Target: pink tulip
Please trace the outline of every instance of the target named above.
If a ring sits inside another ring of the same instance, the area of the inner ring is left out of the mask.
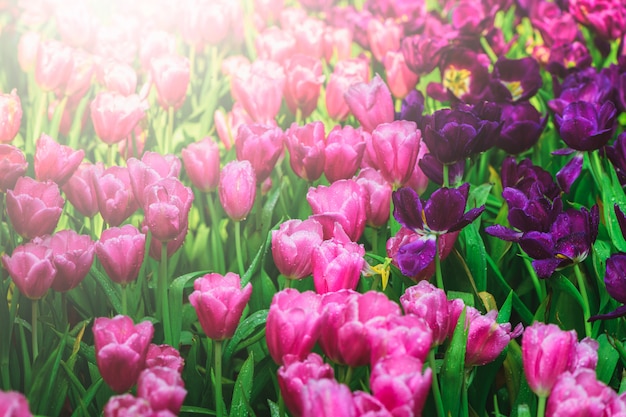
[[[22,108],[20,99],[14,88],[10,94],[0,94],[0,144],[12,142],[11,141],[15,138],[19,131],[21,125],[22,113]]]
[[[57,272],[54,280],[51,287],[58,292],[65,292],[76,287],[86,276],[91,268],[94,257],[94,243],[88,235],[80,235],[72,229],[57,232],[51,236],[47,236],[38,243],[52,250],[52,258],[53,264]],[[35,239],[37,242],[40,238]]]
[[[135,325],[130,317],[118,315],[113,318],[99,317],[95,319],[93,327],[94,341],[97,365],[101,375],[105,382],[118,394],[127,391],[136,383],[140,373],[144,368],[147,351],[154,332],[152,322],[145,321]]]
[[[431,330],[433,338],[433,345],[437,346],[442,344],[447,338],[450,331],[450,320],[449,303],[444,291],[436,287],[424,280],[413,286],[408,288],[399,299],[406,314],[411,314],[422,318]]]
[[[104,142],[109,145],[120,142],[129,136],[139,121],[145,117],[144,105],[136,94],[125,96],[115,92],[101,91],[92,102],[90,106],[92,123],[97,136]]]
[[[577,342],[577,336],[575,331],[564,331],[554,324],[547,324],[536,322],[525,329],[522,341],[522,354],[524,370],[529,386],[534,393],[541,397],[549,396],[559,376],[570,369],[575,357]]]
[[[165,367],[170,368],[176,371],[180,374],[182,373],[184,365],[184,360],[181,356],[179,351],[173,347],[165,344],[157,345],[151,343],[149,346],[146,358],[146,368],[159,367]]]
[[[352,177],[356,172],[360,166],[365,149],[366,137],[369,137],[369,133],[363,132],[362,129],[356,129],[348,125],[344,127],[337,126],[329,133],[326,140],[324,172],[327,178],[331,183],[341,179],[347,179]]]
[[[383,61],[390,91],[395,98],[402,99],[406,97],[409,92],[415,88],[419,79],[418,75],[409,69],[405,61],[404,55],[401,51],[391,50],[384,55]]]
[[[358,284],[365,262],[364,258],[365,250],[362,245],[349,241],[341,241],[333,237],[332,239],[323,242],[313,250],[312,258],[313,278],[316,291],[319,295],[344,289],[348,289],[355,290]]]
[[[255,40],[255,47],[258,55],[258,59],[274,61],[282,64],[288,59],[296,53],[296,39],[290,32],[279,28],[275,26],[270,26],[259,33]]]
[[[409,187],[416,191],[418,195],[422,195],[427,188],[429,183],[429,179],[419,166],[419,161],[429,152],[426,144],[421,140],[417,156],[416,158],[417,162],[409,179],[403,186]]]
[[[52,258],[52,250],[38,242],[30,242],[23,245],[16,247],[10,257],[6,254],[2,255],[2,264],[9,274],[20,293],[33,300],[37,300],[43,297],[51,286],[57,272],[54,266]]]
[[[299,52],[310,56],[318,60],[323,57],[324,52],[323,45],[323,40],[324,30],[326,26],[322,20],[310,17],[306,17],[300,21],[290,29],[296,39],[296,47]]]
[[[598,341],[586,336],[584,339],[576,344],[576,348],[574,360],[569,368],[570,372],[574,372],[579,369],[584,368],[595,370],[598,363],[598,353],[599,345]]]
[[[344,95],[346,102],[352,113],[361,124],[364,130],[372,133],[376,127],[383,123],[390,123],[394,121],[395,115],[393,102],[390,91],[387,86],[377,74],[369,83],[361,82],[350,87]]]
[[[324,124],[318,120],[307,124],[303,126],[299,126],[294,123],[286,132],[286,146],[289,152],[290,160],[290,165],[296,175],[310,182],[317,180],[323,173],[325,158],[325,132]]]
[[[127,162],[133,193],[139,205],[145,209],[145,191],[152,185],[162,179],[169,178],[178,178],[181,170],[181,162],[179,158],[172,154],[161,155],[157,152],[145,152],[140,160],[133,158],[129,158]]]
[[[135,280],[138,276],[145,254],[145,242],[146,236],[139,231],[135,226],[128,224],[120,228],[116,227],[105,229],[102,233],[100,240],[96,242],[95,249],[96,254],[109,278],[115,282],[124,285]]]
[[[168,410],[175,415],[179,413],[187,393],[181,375],[175,370],[170,368],[157,366],[144,369],[138,377],[137,388],[137,397],[147,399],[154,411]]]
[[[575,373],[566,372],[559,377],[551,392],[547,402],[546,413],[547,416],[592,417],[599,417],[606,416],[607,405],[613,402],[617,398],[617,394],[609,387],[597,379],[595,371],[588,369],[582,369]]]
[[[120,225],[138,209],[138,205],[132,191],[130,177],[128,167],[113,166],[103,171],[101,176],[93,178],[100,213],[104,220],[109,226],[116,227]]]
[[[6,196],[6,211],[15,231],[21,236],[27,239],[52,233],[56,227],[63,210],[64,202],[57,185],[51,181],[39,182],[29,177],[19,177],[13,190],[8,190]]]
[[[284,7],[284,0],[254,0],[254,9],[256,13],[259,13],[264,21],[276,20],[276,19],[280,14]]]
[[[100,162],[94,164],[86,162],[80,164],[74,173],[62,187],[62,189],[72,206],[85,217],[92,217],[99,212],[97,197],[93,179],[101,177],[104,171],[104,165]]]
[[[42,36],[36,31],[28,31],[21,35],[17,45],[18,53],[18,61],[21,69],[25,72],[30,72],[35,68],[39,44]]]
[[[371,353],[370,364],[374,365],[384,358],[395,356],[409,356],[417,359],[423,363],[427,357],[432,345],[432,333],[426,323],[421,318],[411,315],[399,316],[392,315],[385,317],[378,317],[374,318],[368,322],[369,337]]]
[[[261,60],[257,60],[248,67],[234,74],[231,81],[233,94],[241,103],[246,111],[255,122],[271,124],[279,112],[283,94],[283,90],[285,82],[285,74],[283,68],[277,63],[273,61]]]
[[[208,337],[213,340],[219,341],[231,338],[234,334],[242,315],[244,309],[249,301],[252,291],[252,285],[249,283],[242,289],[239,275],[229,272],[225,276],[215,273],[205,275],[194,282],[194,291],[189,297],[190,303],[194,306],[202,327]]]
[[[32,417],[28,402],[25,396],[18,392],[10,391],[6,392],[0,391],[0,415],[4,417]]]
[[[331,62],[333,57],[340,61],[350,58],[353,37],[350,29],[330,26],[326,26],[323,35],[323,41],[324,57],[327,62]]]
[[[164,55],[152,59],[151,64],[151,76],[156,88],[158,101],[162,108],[167,109],[171,107],[178,110],[185,100],[190,80],[190,64],[187,58],[177,55]]]
[[[72,49],[68,46],[56,40],[45,40],[38,43],[37,56],[35,70],[35,79],[38,85],[45,91],[53,91],[64,86],[71,71],[72,65]]]
[[[141,63],[141,67],[145,73],[150,71],[152,59],[162,56],[175,54],[176,50],[176,37],[172,34],[162,30],[151,30],[143,37],[139,47],[139,59]]]
[[[275,294],[271,303],[266,323],[266,337],[269,353],[277,364],[284,364],[288,355],[293,355],[300,360],[304,360],[312,350],[320,334],[320,297],[312,291],[301,293],[294,289],[288,288]]]
[[[334,120],[340,121],[345,119],[351,111],[345,99],[344,95],[348,90],[352,86],[362,82],[366,82],[369,78],[369,64],[368,60],[361,58],[356,58],[339,61],[336,65],[333,72],[330,76],[326,86],[326,106],[329,116]]]
[[[81,163],[84,157],[84,152],[82,149],[78,150],[74,150],[68,146],[61,145],[49,136],[43,133],[37,142],[34,160],[34,169],[37,180],[42,181],[51,181],[55,182],[60,186],[64,185],[73,174]]]
[[[127,64],[115,61],[110,61],[105,63],[103,71],[103,79],[106,89],[112,92],[116,92],[125,96],[131,95],[135,93],[137,88],[137,74],[134,68]]]
[[[57,94],[61,96],[66,96],[70,98],[73,103],[79,102],[91,86],[92,79],[95,71],[94,61],[92,56],[80,50],[72,50],[70,70],[64,83],[58,87]]]
[[[17,180],[25,174],[28,167],[28,164],[24,155],[20,149],[11,145],[0,143],[0,193],[3,193],[12,188],[16,185]]]
[[[285,99],[289,109],[294,114],[300,109],[302,119],[307,118],[316,109],[319,96],[324,77],[320,60],[303,54],[296,54],[287,60],[285,67],[286,76],[285,91]]]
[[[321,224],[311,218],[303,221],[298,219],[292,219],[284,222],[280,225],[279,230],[272,230],[272,253],[274,262],[281,273],[289,279],[302,279],[312,273],[312,266],[311,261],[313,250],[323,242],[323,230]]]
[[[236,102],[233,106],[231,112],[225,113],[220,110],[216,110],[214,117],[214,122],[218,136],[226,149],[229,150],[234,145],[235,139],[239,126],[246,124],[251,124],[254,122],[244,109],[240,102]]]
[[[220,152],[217,144],[211,137],[207,137],[198,142],[191,143],[181,151],[182,161],[188,176],[193,185],[202,192],[207,193],[213,191],[217,186],[219,181],[220,165]]]
[[[152,409],[147,399],[134,397],[132,394],[124,394],[111,397],[105,406],[103,412],[105,417],[176,417],[173,413],[168,410],[161,410],[159,413]]]
[[[279,387],[287,409],[295,416],[300,416],[302,413],[302,405],[301,392],[303,387],[311,380],[328,379],[334,379],[334,372],[332,367],[328,364],[324,363],[323,359],[316,353],[311,353],[303,360],[297,360],[296,356],[287,357],[284,364],[278,370],[277,374]]]
[[[353,394],[354,403],[356,407],[358,416],[367,417],[393,417],[393,415],[385,406],[382,402],[372,395],[362,391],[358,391]]]
[[[248,160],[251,164],[256,176],[257,183],[260,183],[269,177],[275,165],[283,150],[283,132],[279,127],[257,124],[242,124],[238,130],[235,143],[237,158],[239,160]]]
[[[178,179],[169,177],[160,180],[153,184],[146,187],[143,192],[144,200],[145,222],[151,232],[153,237],[163,242],[177,238],[188,226],[188,217],[194,197],[193,193],[190,188],[183,185]]]
[[[421,133],[414,122],[401,120],[390,123],[385,123],[378,125],[372,133],[371,142],[371,146],[374,152],[375,159],[375,163],[387,181],[397,188],[405,184],[412,176],[417,160],[421,139]]]
[[[249,161],[232,161],[225,165],[220,173],[219,190],[220,201],[226,213],[232,220],[237,221],[244,220],[251,210],[253,206],[256,195],[256,177],[252,166]]]
[[[302,412],[301,417],[357,417],[355,404],[350,389],[346,385],[338,383],[335,379],[321,378],[323,379],[311,379],[304,385],[301,392]]]
[[[386,54],[390,51],[398,51],[400,48],[400,44],[404,34],[402,26],[394,21],[393,19],[387,19],[383,21],[375,18],[369,20],[367,27],[367,33],[369,44],[373,54],[377,61],[382,62]]]
[[[364,190],[366,194],[365,200],[366,218],[366,224],[376,228],[386,225],[389,219],[390,213],[390,207],[392,192],[392,186],[387,182],[379,171],[371,168],[364,168],[359,173],[355,180]]]

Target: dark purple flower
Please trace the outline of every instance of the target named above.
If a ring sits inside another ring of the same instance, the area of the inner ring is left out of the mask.
[[[539,64],[534,58],[528,57],[517,59],[508,59],[504,57],[500,57],[494,65],[490,87],[492,93],[495,101],[519,102],[530,98],[535,95],[542,85],[542,79],[539,68]]]
[[[612,146],[606,146],[604,149],[609,160],[610,160],[614,167],[619,181],[622,186],[626,186],[626,132],[622,132],[617,138]]]
[[[592,58],[588,49],[584,44],[578,41],[575,41],[570,43],[564,43],[552,46],[550,50],[550,57],[546,69],[552,74],[562,78],[571,73],[590,67],[592,63]]]
[[[583,151],[590,151],[598,149],[604,146],[609,140],[612,137],[615,125],[615,120],[617,112],[614,104],[610,101],[604,102],[600,107],[585,101],[578,101],[570,104],[563,109],[562,115],[556,114],[555,117],[561,137],[568,146],[576,150]]]
[[[626,304],[626,253],[615,253],[606,262],[606,267],[604,279],[606,289],[610,296],[622,304]],[[601,315],[593,316],[590,320],[605,319],[610,319],[625,316],[626,314],[626,305],[622,305],[615,310],[609,313]]]
[[[546,125],[547,120],[547,116],[542,118],[540,114],[533,105],[525,101],[513,104],[506,104],[502,106],[502,114],[503,126],[499,137],[496,142],[496,146],[511,154],[518,154],[527,150],[536,144]]]
[[[604,40],[613,40],[620,39],[626,32],[626,7],[622,0],[569,0],[569,11],[578,22],[588,27]]]
[[[429,153],[427,153],[418,161],[419,167],[426,176],[435,183],[439,185],[443,185],[443,165],[436,157]],[[462,180],[465,168],[465,160],[461,160],[453,164],[448,166],[448,184],[457,184]]]
[[[448,40],[442,37],[434,37],[423,34],[406,37],[402,40],[401,46],[401,50],[404,56],[406,63],[410,70],[418,74],[427,74],[433,71],[438,64],[442,53],[448,45]]]
[[[426,120],[428,120],[428,116],[423,115],[425,98],[421,92],[417,90],[412,90],[402,101],[401,109],[399,113],[396,114],[396,120],[406,120],[415,122],[420,130],[423,128]]]
[[[569,193],[571,187],[575,180],[579,177],[582,170],[583,160],[583,156],[582,152],[576,152],[573,158],[562,168],[557,172],[556,177],[560,187],[562,188],[564,192]],[[560,153],[553,153],[556,154],[566,154],[574,152],[562,152]]]

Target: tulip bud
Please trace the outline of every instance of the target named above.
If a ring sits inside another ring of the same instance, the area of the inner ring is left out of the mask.
[[[2,263],[4,267],[21,293],[32,300],[37,300],[43,297],[51,286],[57,272],[54,266],[52,258],[52,250],[38,242],[30,242],[23,245],[16,247],[10,257],[5,254],[2,257]]]
[[[360,123],[365,131],[371,132],[379,125],[383,123],[390,123],[394,121],[395,115],[393,102],[390,91],[387,86],[377,74],[369,83],[362,82],[354,85],[348,89],[344,96],[350,110]]]
[[[303,119],[309,116],[317,106],[319,96],[324,77],[320,60],[306,55],[297,54],[292,57],[287,62],[285,66],[286,77],[285,90],[285,98],[289,109],[294,115],[299,108]]]
[[[22,177],[26,172],[28,164],[24,155],[20,149],[11,145],[0,143],[0,193],[3,193],[10,189],[14,188],[19,177]]]
[[[368,225],[377,228],[386,225],[390,216],[390,207],[392,192],[392,186],[387,182],[379,171],[371,168],[364,168],[359,173],[355,180],[359,185],[361,185],[366,193],[365,203],[366,215],[366,221]]]
[[[149,186],[144,189],[144,201],[145,221],[153,236],[162,242],[166,242],[178,237],[188,226],[188,217],[194,197],[190,188],[186,187],[176,178],[165,178]]]
[[[37,142],[36,151],[34,158],[34,169],[37,180],[42,181],[51,181],[55,182],[60,186],[64,185],[73,174],[81,163],[84,157],[84,151],[81,149],[76,151],[68,146],[61,145],[49,136],[43,133]]]
[[[334,238],[325,241],[313,249],[312,260],[313,276],[316,292],[320,294],[337,291],[343,289],[356,289],[365,263],[363,256],[365,255],[365,250],[362,245],[352,242],[342,242]]]
[[[207,137],[201,141],[192,143],[181,151],[182,161],[188,176],[193,185],[202,192],[207,193],[213,191],[217,186],[219,181],[220,165],[220,152],[217,144],[211,137]]]
[[[10,94],[0,94],[0,144],[10,142],[15,138],[19,131],[21,125],[22,113],[22,108],[20,99],[14,88]]]
[[[152,79],[156,87],[158,101],[162,108],[166,109],[171,108],[178,109],[184,102],[189,84],[190,74],[190,67],[189,60],[184,57],[176,55],[165,55],[152,59],[151,64],[151,73]]]
[[[351,111],[344,96],[350,87],[362,82],[366,82],[369,78],[369,63],[366,59],[356,58],[338,62],[326,85],[326,106],[329,116],[334,120],[344,120]]]
[[[298,219],[292,219],[284,222],[280,225],[279,230],[272,230],[272,253],[274,261],[281,274],[290,279],[302,279],[312,273],[312,266],[311,261],[313,250],[323,242],[323,230],[321,224],[311,218],[303,221]]]
[[[557,380],[547,401],[546,416],[588,416],[599,417],[607,415],[607,407],[617,396],[615,391],[597,379],[596,372],[589,369],[583,369],[575,373],[566,372]]]
[[[163,155],[156,152],[146,152],[140,160],[131,157],[127,162],[133,193],[138,203],[145,209],[145,191],[152,185],[162,179],[169,178],[178,178],[181,168],[181,160],[176,156],[171,154]]]
[[[421,133],[414,122],[406,121],[401,120],[378,125],[372,133],[371,143],[376,158],[375,162],[384,177],[388,181],[396,188],[405,184],[412,176],[417,159],[421,138]]]
[[[232,220],[237,221],[244,220],[251,210],[253,206],[256,195],[256,177],[253,168],[249,161],[231,161],[223,167],[220,174],[219,189],[219,193],[220,201],[226,213]]]
[[[299,126],[295,123],[286,131],[286,145],[289,152],[290,162],[293,171],[301,178],[311,182],[317,180],[322,174],[324,169],[325,153],[325,132],[324,124],[318,120],[307,124],[303,126]]]
[[[143,370],[138,378],[137,387],[137,397],[147,399],[154,411],[168,410],[175,415],[179,413],[187,392],[184,386],[184,382],[180,374],[175,370],[164,367],[152,367]]]
[[[437,346],[442,344],[448,336],[450,332],[450,317],[448,300],[444,291],[432,285],[427,280],[421,281],[416,285],[408,288],[400,298],[405,313],[414,315],[422,318],[431,330],[433,337],[433,345]]]
[[[377,362],[387,357],[398,356],[409,356],[424,362],[432,346],[432,334],[429,328],[421,318],[411,315],[399,316],[401,315],[391,315],[384,317],[378,317],[374,318],[368,322],[368,326],[371,354],[370,362],[374,367]]]
[[[280,109],[285,81],[285,76],[283,68],[277,62],[262,60],[257,60],[248,68],[238,71],[232,78],[232,93],[243,106],[252,119],[258,123],[267,123],[271,124],[278,113]]]
[[[324,378],[322,379],[311,379],[303,387],[301,393],[302,413],[301,417],[356,417],[356,407],[350,389],[346,385],[338,383],[336,380]]]
[[[146,236],[139,231],[135,226],[128,224],[120,228],[116,227],[105,229],[102,233],[100,240],[96,242],[95,249],[96,254],[108,276],[113,281],[123,285],[135,280],[138,276],[145,254],[145,242]]]
[[[134,68],[127,64],[116,61],[109,61],[104,66],[104,76],[103,74],[105,88],[112,92],[116,92],[125,96],[129,96],[137,91],[137,74]]]
[[[93,178],[94,187],[96,191],[100,213],[106,223],[110,226],[117,227],[139,208],[132,191],[128,167],[112,166],[104,171],[101,176]]]
[[[146,368],[159,367],[165,367],[170,368],[176,371],[180,374],[183,370],[184,364],[184,359],[180,356],[180,352],[173,347],[165,344],[161,345],[156,345],[151,343],[148,349],[146,360]]]
[[[100,162],[93,164],[86,162],[80,164],[75,172],[63,186],[62,189],[67,198],[77,211],[86,217],[92,217],[99,212],[97,197],[93,179],[101,177],[104,171],[104,165]]]

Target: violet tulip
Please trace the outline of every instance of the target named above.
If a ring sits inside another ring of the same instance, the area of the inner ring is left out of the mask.
[[[51,286],[55,278],[57,272],[54,266],[52,255],[52,250],[39,242],[30,242],[15,248],[10,257],[6,254],[2,255],[2,264],[7,271],[15,284],[22,294],[32,300],[37,300],[43,297]]]
[[[502,105],[502,116],[503,124],[500,136],[497,140],[495,146],[511,154],[519,154],[529,149],[536,144],[547,123],[547,116],[542,118],[540,114],[533,105],[528,102],[521,102],[519,103]]]
[[[114,92],[101,91],[92,102],[90,106],[92,123],[97,136],[105,143],[109,145],[120,142],[129,136],[139,121],[145,117],[144,106],[138,95],[134,94],[127,96]]]
[[[145,254],[145,242],[146,236],[139,231],[135,226],[128,224],[119,228],[117,227],[108,228],[103,231],[99,241],[96,242],[95,249],[96,254],[109,278],[115,282],[124,285],[135,280],[138,276]]]
[[[422,318],[431,330],[433,339],[432,343],[436,346],[441,345],[447,338],[450,331],[450,320],[449,303],[444,291],[432,285],[428,281],[424,280],[415,285],[408,288],[399,299],[406,314],[411,314]]]
[[[334,379],[334,372],[332,367],[328,364],[324,363],[322,357],[315,353],[311,353],[303,360],[298,360],[295,356],[285,357],[285,362],[278,370],[277,377],[282,397],[288,410],[295,416],[302,416],[302,405],[301,392],[304,386],[311,380],[330,379]]]
[[[310,56],[300,54],[296,54],[286,61],[285,68],[286,77],[285,88],[285,99],[290,111],[295,115],[299,109],[302,119],[307,118],[316,109],[324,77],[320,60]]]
[[[182,405],[187,392],[184,386],[184,382],[179,372],[170,368],[157,366],[144,369],[139,375],[137,383],[137,397],[147,399],[154,411],[168,410],[175,415],[179,414]]]
[[[178,237],[188,226],[188,217],[194,197],[193,193],[190,188],[186,187],[178,179],[170,177],[160,180],[153,184],[146,187],[143,192],[145,217],[145,222],[154,237],[162,242],[166,242]]]
[[[184,167],[191,182],[196,188],[202,192],[207,193],[215,190],[219,182],[220,162],[220,154],[218,145],[211,137],[207,137],[200,141],[192,143],[182,149],[181,154]]]
[[[0,143],[0,193],[3,193],[10,189],[14,188],[19,177],[21,177],[25,174],[28,167],[28,163],[24,154],[19,148],[8,144]]]
[[[430,83],[427,87],[427,95],[440,101],[460,101],[464,103],[477,103],[483,100],[483,97],[488,86],[489,78],[488,68],[490,63],[488,57],[483,54],[479,54],[472,50],[462,46],[445,48],[441,53],[439,64],[442,80],[441,84],[437,83]]]
[[[56,184],[50,181],[39,182],[29,177],[19,177],[13,190],[8,190],[6,196],[6,211],[15,231],[21,236],[27,239],[52,233],[56,227],[63,210],[64,201]]]
[[[392,184],[394,188],[404,185],[410,178],[412,174],[417,160],[421,139],[421,133],[414,122],[401,120],[390,123],[384,123],[377,126],[372,133],[371,144],[375,157],[375,162],[381,172],[387,181]]]
[[[238,325],[245,307],[252,293],[252,285],[249,283],[241,289],[240,276],[231,272],[223,276],[216,273],[208,274],[194,281],[194,291],[189,297],[190,303],[194,306],[204,332],[212,340],[221,341],[232,337]]]
[[[61,145],[49,136],[43,133],[37,142],[34,160],[34,169],[37,180],[42,181],[52,181],[62,186],[66,183],[76,170],[81,163],[84,157],[84,150],[74,150],[68,146]]]
[[[272,230],[272,255],[277,268],[283,275],[289,279],[301,279],[312,274],[312,254],[315,248],[319,246],[323,240],[323,229],[320,223],[313,219],[300,220],[298,219],[292,219],[284,222],[280,225],[279,230]]]
[[[184,360],[181,356],[179,351],[173,347],[165,344],[157,345],[151,343],[149,346],[146,357],[146,368],[160,367],[164,367],[172,369],[181,374],[184,366]]]
[[[154,332],[153,324],[147,320],[134,326],[132,318],[126,316],[118,315],[112,318],[100,317],[95,319],[93,327],[94,342],[97,365],[103,379],[115,392],[119,394],[129,390],[136,383],[140,373],[144,368],[147,351]]]
[[[177,55],[162,55],[151,60],[151,77],[157,91],[157,99],[162,108],[166,110],[170,108],[177,109],[182,105],[186,97],[190,79],[190,64],[188,58]]]
[[[371,132],[379,125],[383,123],[391,123],[395,116],[392,96],[387,86],[377,74],[369,83],[362,82],[354,85],[348,89],[344,96],[352,114],[356,117],[365,131]]]
[[[584,101],[578,101],[570,104],[565,107],[561,115],[555,113],[555,121],[558,127],[562,139],[570,148],[581,151],[590,151],[602,148],[612,138],[615,127],[615,120],[617,115],[617,111],[613,102],[607,101],[600,106]]]
[[[0,415],[4,417],[32,417],[28,402],[25,396],[21,393],[13,391],[0,391]]]
[[[504,57],[500,57],[494,66],[490,87],[494,96],[495,101],[521,102],[529,99],[534,96],[542,85],[542,79],[538,62],[534,58],[528,57],[517,59],[508,59]]]
[[[98,201],[98,205],[100,213],[104,220],[109,226],[116,227],[121,224],[137,210],[139,206],[132,191],[131,181],[128,167],[113,166],[108,168],[98,177],[94,176],[93,181]]]
[[[392,186],[388,183],[380,172],[372,168],[363,168],[355,179],[363,188],[367,196],[365,199],[366,219],[366,224],[373,227],[378,228],[387,224],[390,216],[390,206],[392,191]]]
[[[438,63],[442,52],[448,45],[448,39],[438,36],[430,36],[422,34],[404,37],[401,42],[401,48],[406,64],[411,70],[417,74],[428,74],[434,70]]]
[[[623,304],[613,311],[606,314],[598,315],[591,317],[592,322],[598,319],[610,319],[625,316],[626,314],[626,288],[626,253],[617,253],[610,256],[606,261],[604,280],[606,290],[611,297],[617,301]]]
[[[104,171],[104,165],[100,162],[94,164],[85,162],[80,164],[75,172],[63,186],[62,189],[68,200],[76,210],[86,217],[93,217],[99,210],[97,197],[94,182],[94,178],[100,178]]]
[[[322,379],[310,379],[302,388],[301,394],[302,410],[301,417],[357,417],[356,410],[352,394],[348,386],[339,383],[333,379],[324,378]]]
[[[52,261],[57,272],[54,280],[51,288],[58,292],[65,292],[77,286],[84,279],[91,268],[94,257],[94,243],[88,235],[80,235],[72,229],[60,231],[51,236],[48,236],[42,239],[41,244],[52,250]]]
[[[522,354],[524,370],[528,384],[532,391],[540,397],[548,397],[559,376],[569,369],[575,358],[577,342],[577,336],[575,331],[564,331],[554,324],[547,324],[536,322],[525,329],[522,340]]]
[[[348,125],[343,127],[337,126],[331,130],[326,140],[325,151],[324,173],[329,182],[334,182],[338,180],[351,178],[357,171],[361,164],[365,149],[366,139],[371,135],[360,128],[356,129]]]
[[[242,124],[238,129],[235,143],[237,158],[239,160],[248,160],[251,164],[256,176],[257,183],[261,183],[269,177],[275,165],[283,150],[283,131],[278,127],[269,125],[253,124]]]
[[[0,144],[12,142],[11,141],[15,138],[19,131],[21,125],[22,113],[22,108],[20,99],[14,88],[10,94],[0,94]]]
[[[169,178],[178,178],[181,168],[181,162],[179,158],[172,154],[163,155],[157,152],[145,152],[140,160],[135,158],[129,158],[127,162],[128,170],[134,196],[141,207],[145,208],[145,202],[144,193],[147,188],[162,179]]]
[[[430,329],[422,319],[413,315],[391,315],[384,317],[378,317],[374,318],[368,322],[368,330],[371,350],[370,363],[373,367],[378,362],[386,357],[399,356],[409,356],[418,359],[423,363],[425,361],[432,346],[432,334]]]
[[[231,161],[222,168],[218,188],[220,201],[227,215],[234,221],[240,221],[246,218],[253,206],[256,195],[256,175],[249,161]]]
[[[363,246],[351,241],[346,241],[332,237],[331,239],[323,241],[320,245],[314,248],[312,254],[312,271],[316,292],[320,294],[337,291],[343,289],[356,289],[363,269],[365,264],[364,256],[365,250]]]
[[[304,360],[308,355],[317,341],[321,330],[320,323],[320,296],[312,291],[301,293],[294,289],[288,288],[273,295],[266,323],[266,337],[269,353],[277,364],[284,364],[286,355],[293,355],[300,360]]]

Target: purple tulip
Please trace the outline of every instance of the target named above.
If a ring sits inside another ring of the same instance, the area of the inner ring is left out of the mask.
[[[404,56],[407,65],[411,70],[417,74],[427,74],[433,71],[437,65],[442,53],[448,45],[448,40],[442,37],[437,37],[422,35],[412,35],[404,38],[401,43],[401,50]]]
[[[325,130],[323,122],[316,121],[307,124],[303,126],[299,126],[294,123],[286,132],[286,146],[289,152],[290,164],[294,173],[304,180],[311,182],[317,180],[323,173],[325,162]]]
[[[444,164],[439,161],[432,153],[425,153],[418,163],[419,167],[427,178],[439,185],[443,185],[443,170]],[[448,184],[457,184],[462,181],[465,170],[465,160],[461,160],[451,165],[446,164],[448,167]]]
[[[376,127],[383,123],[391,123],[394,119],[394,109],[392,96],[387,86],[379,76],[375,75],[369,83],[359,83],[350,87],[344,96],[350,110],[366,132],[373,132]]]
[[[507,104],[502,106],[502,114],[503,126],[495,145],[499,148],[511,154],[519,154],[529,149],[536,144],[547,123],[547,116],[542,118],[539,112],[528,102],[521,102],[513,104]]]
[[[241,124],[238,130],[235,144],[237,157],[238,160],[248,160],[251,164],[256,175],[257,183],[261,183],[269,177],[275,165],[283,150],[283,132],[279,127],[270,125],[256,124]]]
[[[320,245],[323,240],[323,229],[320,223],[313,219],[307,219],[303,221],[298,219],[292,219],[286,221],[280,225],[279,229],[272,231],[272,253],[274,261],[280,273],[290,279],[301,279],[312,274],[312,255],[314,248]]]
[[[84,150],[81,149],[76,151],[67,146],[61,145],[49,136],[43,133],[37,142],[34,160],[34,167],[36,178],[40,181],[52,181],[61,186],[66,183],[81,163],[84,157]]]
[[[489,76],[488,70],[489,62],[488,58],[484,55],[478,54],[470,49],[463,47],[455,47],[451,48],[447,48],[443,51],[439,62],[439,66],[442,77],[442,84],[430,83],[427,87],[427,95],[439,101],[460,101],[464,103],[476,103],[482,100],[488,86]]]
[[[542,85],[542,79],[538,62],[534,58],[528,57],[517,59],[508,59],[504,57],[500,57],[494,66],[490,87],[493,95],[494,101],[521,102],[529,99],[534,96]]]
[[[157,366],[149,368],[143,370],[139,376],[137,384],[137,397],[147,399],[153,411],[168,410],[170,411],[177,416],[187,393],[184,387],[184,382],[180,374],[175,370],[170,368]]]
[[[145,242],[146,236],[139,231],[135,226],[128,224],[119,228],[117,227],[109,228],[103,231],[99,241],[95,244],[95,251],[99,260],[110,279],[120,284],[124,285],[135,280],[138,276],[145,254]]]
[[[234,221],[240,221],[246,218],[253,206],[256,195],[256,177],[250,161],[243,161],[232,161],[225,165],[222,169],[218,188],[220,201],[227,215]]]
[[[571,148],[581,151],[590,151],[602,148],[611,138],[613,134],[617,112],[614,104],[610,101],[603,103],[601,107],[597,107],[593,104],[583,101],[579,101],[570,104],[563,109],[562,115],[556,114],[555,116],[556,122],[559,127],[559,132],[564,142]]]
[[[19,177],[23,176],[25,174],[28,167],[28,163],[22,151],[17,147],[7,144],[0,143],[0,193],[3,193],[10,189],[14,188]]]
[[[608,40],[612,40],[621,39],[626,32],[626,6],[619,0],[569,0],[569,11],[575,18],[580,23],[590,28],[603,39]]]
[[[28,402],[25,396],[19,392],[7,391],[9,392],[0,391],[0,416],[7,417],[32,417]]]
[[[117,227],[135,212],[139,207],[132,190],[131,181],[128,168],[116,166],[108,168],[98,177],[94,176],[93,181],[98,201],[98,205],[101,215],[106,223],[110,226]]]
[[[153,336],[154,330],[151,322],[145,321],[135,325],[130,317],[119,315],[112,318],[99,317],[94,320],[93,330],[97,364],[103,379],[118,394],[127,391],[136,383],[140,373],[144,368],[148,347]]]
[[[622,253],[617,253],[612,255],[607,259],[606,263],[604,280],[606,289],[610,296],[620,303],[624,304],[613,311],[606,314],[600,315],[592,316],[590,320],[593,321],[600,319],[610,319],[625,316],[626,314],[626,254]]]
[[[178,179],[170,177],[160,180],[153,184],[146,187],[143,192],[145,216],[145,222],[154,237],[162,242],[167,242],[179,237],[188,227],[188,217],[194,197],[193,193],[190,188],[183,185]]]
[[[619,134],[613,145],[609,146],[605,146],[605,151],[608,158],[610,160],[614,167],[620,183],[622,186],[626,186],[626,132],[622,132],[624,133]]]
[[[418,90],[412,90],[402,101],[400,112],[396,116],[396,120],[406,120],[415,122],[420,130],[421,131],[426,123],[428,116],[423,115],[425,102],[424,95]]]

